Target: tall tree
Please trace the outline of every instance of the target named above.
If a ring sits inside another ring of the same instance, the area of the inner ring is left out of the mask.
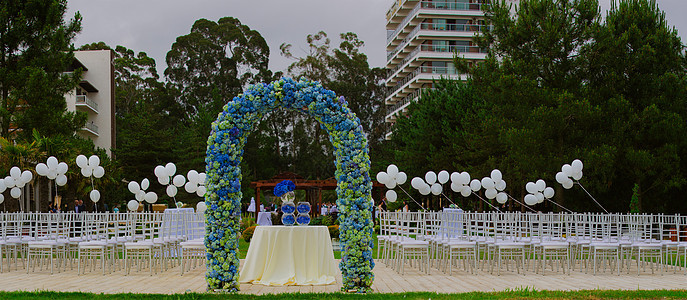
[[[0,5],[0,136],[10,138],[12,134],[17,133],[24,139],[31,139],[32,129],[38,129],[42,134],[50,136],[58,134],[71,135],[85,124],[86,116],[82,113],[67,112],[64,95],[74,89],[80,80],[80,69],[72,73],[67,72],[74,61],[72,39],[81,29],[81,17],[78,12],[67,23],[64,19],[67,8],[67,0],[33,0],[29,1],[3,1]]]

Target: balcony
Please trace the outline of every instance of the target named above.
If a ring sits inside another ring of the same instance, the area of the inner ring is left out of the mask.
[[[393,51],[387,51],[387,61],[389,62],[403,49],[407,47],[411,41],[419,37],[421,34],[433,36],[447,37],[452,38],[452,35],[447,36],[448,33],[459,33],[454,37],[462,37],[467,38],[472,37],[480,32],[485,28],[491,28],[486,25],[470,24],[446,24],[426,23],[422,23],[417,26],[402,40],[400,44],[395,47]]]
[[[98,136],[99,136],[99,129],[97,125],[96,125],[92,122],[87,122],[85,125],[81,130],[85,131],[93,135]]]
[[[408,75],[401,80],[394,86],[390,87],[387,95],[390,96],[394,95],[397,91],[421,75],[426,75],[419,79],[430,80],[440,77],[447,74],[449,79],[462,80],[462,74],[458,72],[455,68],[451,67],[442,67],[424,66],[420,66]],[[389,98],[387,98],[387,102],[389,102]],[[392,103],[396,103],[393,100]]]
[[[463,55],[463,58],[474,59],[484,59],[488,51],[478,46],[452,45],[421,45],[417,47],[408,55],[394,68],[389,71],[388,81],[392,81],[393,77],[397,75],[398,71],[404,69],[409,66],[409,62],[419,56],[420,52],[427,52],[428,54],[435,53],[456,53],[465,54],[470,53],[479,55]],[[440,57],[428,56],[428,58],[438,58]]]
[[[79,107],[83,107],[89,109],[93,112],[97,114],[98,113],[98,104],[92,100],[90,99],[85,95],[77,95],[76,98],[76,106]]]
[[[399,26],[394,30],[387,30],[387,43],[390,44],[398,35],[405,26],[419,14],[419,9],[428,10],[450,10],[455,11],[478,12],[482,12],[484,8],[489,4],[485,3],[461,3],[446,1],[420,1],[412,10],[401,22]]]

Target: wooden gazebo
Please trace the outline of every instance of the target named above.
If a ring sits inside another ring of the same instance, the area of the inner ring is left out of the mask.
[[[256,213],[260,212],[261,198],[261,191],[268,190],[273,190],[278,183],[284,180],[290,180],[294,182],[297,190],[306,190],[306,199],[313,207],[313,211],[310,213],[315,216],[319,215],[319,208],[322,201],[322,190],[335,190],[337,187],[337,182],[334,178],[330,178],[322,180],[308,180],[297,174],[290,172],[283,172],[270,179],[251,182],[250,186],[256,190]],[[384,190],[384,185],[377,182],[378,181],[373,181],[373,199],[375,199],[375,203],[382,199]]]

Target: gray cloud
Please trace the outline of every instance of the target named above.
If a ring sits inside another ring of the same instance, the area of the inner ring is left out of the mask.
[[[338,43],[338,33],[355,32],[366,43],[362,51],[368,55],[371,66],[384,66],[386,62],[385,53],[386,40],[385,13],[393,1],[389,0],[347,0],[343,1],[323,0],[201,0],[192,1],[172,0],[113,0],[105,1],[83,0],[68,0],[69,17],[79,10],[83,17],[83,30],[77,37],[75,42],[77,46],[88,43],[103,41],[111,46],[122,45],[135,51],[143,51],[156,60],[160,73],[166,67],[164,59],[176,37],[187,34],[195,20],[204,18],[215,21],[222,17],[229,16],[236,17],[252,29],[259,31],[267,41],[271,51],[269,67],[273,70],[283,70],[292,62],[279,55],[279,45],[284,42],[293,44],[295,54],[305,54],[299,49],[305,49],[305,35],[323,30],[331,37],[334,45]],[[687,0],[659,0],[659,7],[665,11],[669,23],[677,28],[684,41],[687,33],[687,19],[683,18],[687,10]],[[605,11],[610,7],[610,0],[601,0],[600,4]]]

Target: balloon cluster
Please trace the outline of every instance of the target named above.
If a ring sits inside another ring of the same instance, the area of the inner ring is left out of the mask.
[[[136,200],[130,200],[127,204],[127,208],[134,211],[138,210],[141,201],[145,201],[149,203],[155,203],[158,199],[158,195],[154,192],[146,192],[150,185],[150,181],[146,178],[141,181],[140,185],[138,182],[134,181],[129,182],[128,187],[129,191],[135,195]]]
[[[376,178],[378,182],[385,185],[389,189],[386,193],[386,199],[391,202],[395,202],[397,199],[397,193],[393,189],[398,185],[404,184],[407,179],[407,175],[403,172],[399,172],[398,166],[392,164],[387,167],[387,172],[382,171],[376,174]]]
[[[206,190],[205,183],[206,177],[206,173],[200,173],[195,170],[189,170],[187,176],[188,182],[184,186],[186,192],[191,193],[196,193],[200,197],[204,197]],[[202,201],[203,205],[206,204]]]
[[[68,165],[64,162],[59,162],[57,158],[53,156],[48,158],[46,163],[40,163],[36,165],[36,173],[41,176],[44,176],[51,180],[55,180],[55,182],[58,186],[62,186],[66,185],[68,179],[67,178],[66,173],[68,170]]]
[[[91,178],[92,183],[92,177],[98,178],[102,178],[105,173],[105,169],[100,165],[100,160],[97,155],[93,155],[88,158],[84,155],[78,155],[76,159],[77,166],[79,166],[81,170],[82,175],[87,178]],[[100,193],[97,189],[92,189],[89,196],[92,201],[96,204],[100,199]]]
[[[540,179],[535,182],[528,182],[525,187],[528,193],[524,199],[525,204],[532,206],[541,203],[546,199],[549,199],[553,197],[555,192],[553,188],[547,187],[545,181],[542,179]]]
[[[582,168],[583,170],[583,165],[582,160],[576,159],[570,164],[564,164],[561,169],[561,172],[558,172],[555,177],[557,182],[561,184],[566,190],[572,188],[574,183],[573,180],[579,181],[583,175]]]
[[[459,193],[464,197],[467,197],[471,195],[473,191],[470,186],[471,182],[469,172],[463,172],[459,173],[454,171],[450,176],[451,182],[451,188],[454,192]],[[482,187],[477,185],[475,191],[477,191]]]
[[[443,191],[443,187],[442,185],[449,181],[449,174],[446,170],[441,170],[438,175],[432,171],[428,171],[425,175],[424,181],[421,177],[416,177],[411,180],[411,185],[416,189],[423,195],[427,195],[431,193],[434,195],[440,195]]]
[[[1,193],[8,189],[10,190],[10,196],[14,198],[19,198],[21,195],[21,189],[33,179],[33,175],[30,171],[26,170],[22,172],[19,168],[15,166],[10,169],[10,176],[5,177],[4,179],[0,179],[0,203],[4,203],[4,197]]]
[[[175,175],[177,170],[175,164],[170,162],[163,166],[159,165],[154,169],[154,173],[157,178],[159,183],[166,186],[166,192],[169,197],[175,197],[177,193],[179,188],[185,185],[186,181],[185,177],[181,174]]]
[[[504,191],[507,185],[504,179],[503,181],[501,170],[495,169],[490,172],[490,177],[484,177],[481,181],[481,186],[485,188],[485,195],[489,200],[495,199],[500,204],[506,203],[508,196]]]

